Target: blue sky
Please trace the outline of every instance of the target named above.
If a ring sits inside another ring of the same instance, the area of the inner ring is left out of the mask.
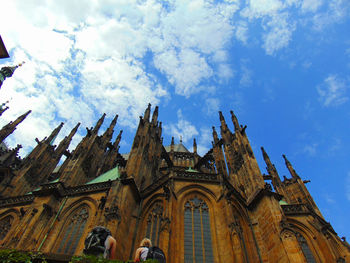
[[[72,150],[85,134],[85,127],[91,127],[105,111],[106,115],[105,129],[116,113],[120,115],[115,134],[124,129],[120,152],[129,152],[138,120],[149,102],[160,107],[159,118],[163,123],[164,144],[170,144],[171,136],[178,142],[181,135],[186,148],[192,149],[192,139],[197,138],[199,153],[204,154],[211,146],[211,126],[219,127],[218,111],[221,110],[232,129],[229,110],[233,110],[241,123],[248,126],[247,132],[262,172],[266,173],[260,150],[263,145],[282,177],[288,173],[281,155],[285,153],[301,177],[312,181],[307,186],[327,221],[331,223],[340,236],[350,237],[348,222],[350,214],[350,142],[349,138],[350,122],[349,99],[350,77],[350,2],[346,0],[282,0],[162,1],[151,0],[139,1],[87,0],[53,1],[19,0],[1,2],[0,33],[12,58],[0,60],[0,66],[16,64],[26,60],[25,65],[17,69],[13,77],[6,80],[0,91],[1,101],[9,100],[9,110],[0,118],[0,124],[4,125],[29,109],[33,111],[6,142],[13,148],[18,142],[22,144],[21,156],[25,156],[35,144],[34,138],[45,138],[62,120],[66,124],[57,140],[62,139],[78,122],[82,124],[71,145]]]

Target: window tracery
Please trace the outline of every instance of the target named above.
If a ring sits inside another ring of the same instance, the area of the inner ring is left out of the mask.
[[[161,223],[163,219],[163,207],[159,203],[155,205],[154,205],[153,209],[152,209],[147,218],[147,227],[146,236],[150,238],[152,242],[152,244],[157,245],[159,244],[159,238]]]
[[[214,262],[213,257],[210,224],[209,212],[209,208],[207,204],[202,200],[195,197],[189,200],[185,203],[184,220],[184,254],[185,262],[202,262],[207,263]]]
[[[86,225],[87,220],[89,216],[88,209],[87,207],[81,207],[74,212],[67,220],[64,227],[62,232],[59,238],[60,242],[57,252],[70,255],[73,254],[81,238]]]
[[[297,240],[301,248],[306,259],[307,263],[316,263],[316,261],[310,249],[306,240],[300,233],[296,233]]]

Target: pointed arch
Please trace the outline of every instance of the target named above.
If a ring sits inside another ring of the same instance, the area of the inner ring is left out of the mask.
[[[179,196],[183,194],[186,195],[188,192],[193,191],[199,191],[203,193],[203,195],[216,201],[217,201],[217,198],[215,194],[209,189],[201,185],[195,184],[190,184],[192,185],[188,185],[182,188],[176,192],[176,196]]]
[[[70,203],[63,211],[61,215],[61,223],[57,227],[57,237],[54,244],[50,249],[56,253],[72,255],[79,248],[82,241],[86,237],[87,233],[87,227],[92,219],[92,215],[96,212],[98,203],[97,201],[89,197],[82,197]]]
[[[300,247],[303,253],[307,263],[316,263],[315,257],[314,256],[310,248],[308,243],[303,235],[298,232],[296,232],[296,237]]]
[[[14,220],[14,217],[12,215],[8,215],[0,219],[0,241],[4,240],[4,239],[7,235],[10,230]]]
[[[86,227],[89,216],[89,208],[85,203],[77,208],[72,211],[65,221],[58,237],[59,242],[57,243],[56,248],[57,253],[62,254],[73,255],[83,235],[84,231]]]
[[[315,235],[310,228],[303,224],[302,222],[289,218],[287,221],[283,222],[283,228],[280,234],[282,238],[287,237],[296,241],[297,245],[302,252],[304,258],[307,263],[311,263],[322,262],[321,257],[323,257],[323,253],[319,253],[322,251],[316,246],[319,246],[318,241],[314,242],[310,242],[310,240],[316,240]]]
[[[187,200],[184,206],[184,254],[185,262],[214,262],[213,253],[211,233],[210,224],[209,212],[209,208],[206,202],[196,196]]]
[[[13,209],[9,209],[0,215],[0,243],[4,244],[2,243],[5,241],[6,237],[9,237],[11,232],[13,232],[13,226],[14,226],[18,225],[19,217],[19,213],[17,210]]]
[[[209,189],[203,186],[192,184],[182,188],[177,191],[179,208],[178,206],[177,211],[181,212],[177,216],[180,231],[179,236],[180,240],[183,240],[181,244],[175,244],[178,249],[182,259],[181,262],[203,262],[210,263],[219,258],[217,244],[216,222],[214,214],[215,214],[215,207],[214,203],[218,203],[218,199],[214,193]]]
[[[141,215],[142,221],[142,230],[139,234],[138,240],[141,240],[146,237],[152,241],[152,245],[158,246],[161,238],[160,239],[162,229],[162,225],[164,220],[164,209],[165,211],[164,202],[164,194],[158,193],[149,198],[147,202],[145,203],[143,211]]]
[[[161,224],[163,220],[163,204],[160,202],[155,202],[152,206],[146,218],[146,234],[145,236],[149,238],[152,242],[152,244],[158,246],[159,244],[159,238],[161,230]]]

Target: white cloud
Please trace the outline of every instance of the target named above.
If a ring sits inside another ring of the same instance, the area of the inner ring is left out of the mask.
[[[335,0],[331,1],[327,1],[328,5],[326,9],[326,11],[322,12],[316,13],[313,18],[313,23],[314,29],[318,30],[319,31],[323,30],[326,26],[336,23],[340,23],[344,18],[348,16],[350,9],[350,5],[349,1],[345,0]]]
[[[219,64],[218,68],[218,72],[217,74],[219,78],[218,82],[222,83],[234,77],[234,71],[232,69],[232,65],[221,63],[223,64]]]
[[[220,100],[217,98],[209,98],[205,99],[205,107],[204,111],[209,115],[216,115],[219,110],[220,106]]]
[[[278,50],[287,46],[291,40],[293,31],[295,31],[296,27],[295,23],[288,21],[288,13],[282,13],[272,17],[272,19],[266,25],[271,29],[265,33],[263,37],[264,42],[263,46],[267,54],[272,55]]]
[[[247,22],[242,20],[243,21],[239,21],[236,27],[236,31],[235,34],[236,38],[242,42],[243,44],[247,44],[248,36],[248,24]]]
[[[202,156],[206,154],[212,146],[210,142],[213,141],[212,133],[211,129],[202,127],[200,130],[200,136],[198,141],[197,142],[197,150],[198,154]]]
[[[273,89],[272,85],[270,86],[264,86],[263,91],[264,91],[264,95],[262,99],[262,101],[266,103],[270,103],[270,102],[274,101],[276,96],[274,88]]]
[[[30,121],[26,139],[29,146],[34,146],[34,136],[47,136],[59,121],[66,121],[69,127],[81,120],[83,126],[91,126],[104,111],[110,119],[119,112],[119,124],[135,128],[135,121],[148,103],[159,103],[160,99],[169,99],[169,92],[159,85],[155,76],[146,72],[145,66],[142,60],[147,51],[153,54],[153,65],[162,72],[174,86],[176,93],[187,97],[201,90],[201,82],[216,75],[222,78],[231,78],[233,74],[227,63],[226,46],[233,34],[234,29],[230,21],[238,6],[236,1],[226,1],[216,5],[210,2],[200,0],[190,1],[173,1],[166,6],[162,3],[151,0],[141,2],[133,1],[78,1],[42,2],[28,0],[24,3],[17,1],[6,2],[0,21],[2,36],[14,62],[27,61],[25,66],[17,70],[13,78],[6,80],[1,91],[5,100],[11,98],[10,109],[2,120],[3,124],[29,109],[33,110]],[[20,128],[11,141],[21,141]],[[46,120],[46,125],[40,124],[40,130],[35,126]]]
[[[310,156],[315,156],[317,152],[318,143],[313,143],[311,144],[305,145],[303,149],[303,152],[309,155]]]
[[[259,18],[268,15],[274,14],[280,10],[283,6],[282,2],[278,0],[250,0],[249,3],[248,7],[243,10],[242,13],[245,16],[251,19],[254,18]]]
[[[187,143],[199,134],[198,130],[197,129],[192,123],[185,119],[183,115],[181,110],[179,109],[177,112],[177,116],[178,120],[176,124],[172,123],[167,125],[164,125],[164,131],[171,136],[178,138],[182,137],[183,143]]]
[[[250,0],[248,6],[241,11],[241,16],[250,20],[257,20],[261,22],[261,26],[264,32],[262,38],[263,44],[262,46],[265,50],[268,55],[273,55],[279,50],[287,46],[291,40],[292,34],[296,28],[296,23],[289,19],[290,15],[287,9],[288,3],[284,5],[281,1],[277,0]],[[240,33],[238,36],[239,39],[245,39],[245,35]]]
[[[187,97],[199,91],[198,86],[203,78],[207,78],[212,77],[213,71],[207,63],[206,59],[197,52],[190,49],[184,49],[178,53],[174,50],[162,53],[155,57],[155,63],[156,67],[162,71],[167,74],[169,81],[176,87],[175,91],[179,94],[183,95]]]
[[[326,194],[325,195],[324,197],[326,201],[329,205],[334,205],[336,202],[334,198],[329,194],[328,193]]]
[[[213,78],[219,84],[226,82],[235,76],[228,50],[234,37],[246,45],[248,41],[250,22],[254,20],[260,21],[263,32],[260,39],[267,54],[274,55],[289,44],[297,24],[291,18],[291,13],[287,8],[293,5],[304,10],[316,13],[322,5],[312,0],[289,0],[285,2],[278,0],[250,0],[240,13],[240,17],[235,16],[242,2],[236,0],[231,1],[181,0],[166,2],[151,0],[139,1],[133,0],[125,1],[102,0],[98,1],[78,0],[46,1],[28,0],[24,1],[6,1],[2,6],[5,11],[0,17],[0,32],[11,55],[11,62],[16,63],[26,60],[26,65],[16,70],[15,76],[5,81],[0,93],[4,100],[12,98],[9,111],[4,114],[3,125],[29,109],[34,110],[30,117],[32,125],[28,130],[37,131],[36,136],[46,136],[61,121],[65,121],[67,131],[79,121],[85,126],[91,126],[106,111],[108,119],[119,113],[119,123],[124,126],[135,127],[136,120],[149,101],[154,104],[164,100],[168,100],[173,91],[177,94],[188,97],[203,90]],[[314,16],[315,25],[325,17],[328,23],[340,20],[345,17],[348,4],[345,0],[335,0],[327,5],[327,12]],[[35,145],[33,132],[21,132],[19,127],[12,141],[28,140],[30,147]],[[148,72],[148,66],[162,73],[168,83],[165,87],[161,86],[157,76]],[[242,95],[233,90],[237,104],[242,101]],[[210,100],[207,104],[216,107],[220,101]],[[242,83],[249,83],[249,75],[242,79]],[[46,121],[47,125],[42,125],[40,121]],[[36,125],[40,125],[41,129],[37,129]]]
[[[305,12],[315,12],[322,6],[323,2],[323,0],[303,0],[301,6],[302,11]]]
[[[241,74],[240,85],[244,87],[246,87],[251,86],[252,82],[252,70],[248,68],[249,61],[247,60],[241,60]]]
[[[321,85],[317,86],[317,90],[319,95],[319,100],[323,106],[327,107],[332,106],[338,106],[343,104],[348,101],[348,97],[346,94],[347,89],[348,89],[347,85],[348,85],[344,80],[340,78],[336,75],[329,75],[324,81]]]

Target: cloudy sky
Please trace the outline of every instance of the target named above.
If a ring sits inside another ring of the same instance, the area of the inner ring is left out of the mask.
[[[192,151],[192,141],[195,136],[201,155],[211,146],[211,126],[219,127],[218,110],[222,111],[232,129],[229,110],[236,112],[241,123],[248,125],[247,132],[262,172],[266,173],[259,146],[264,146],[281,175],[288,175],[281,155],[285,153],[301,177],[312,181],[307,186],[327,221],[331,223],[340,236],[350,237],[348,222],[350,214],[350,112],[349,108],[350,68],[350,2],[346,0],[190,0],[171,0],[167,1],[147,0],[111,0],[11,1],[1,0],[0,33],[11,57],[0,61],[0,66],[13,65],[26,61],[25,65],[17,69],[13,77],[6,80],[0,91],[0,102],[9,101],[9,109],[0,119],[1,127],[28,110],[33,111],[6,142],[13,148],[18,142],[24,146],[20,153],[24,157],[35,144],[34,138],[43,139],[62,121],[66,123],[57,141],[70,132],[77,122],[83,123],[72,144],[72,149],[85,134],[85,127],[92,127],[103,113],[108,114],[102,132],[116,114],[120,114],[115,134],[124,129],[120,152],[129,152],[138,120],[149,102],[160,107],[160,119],[163,123],[164,144],[169,144],[173,135],[177,143],[181,135],[185,145]]]

